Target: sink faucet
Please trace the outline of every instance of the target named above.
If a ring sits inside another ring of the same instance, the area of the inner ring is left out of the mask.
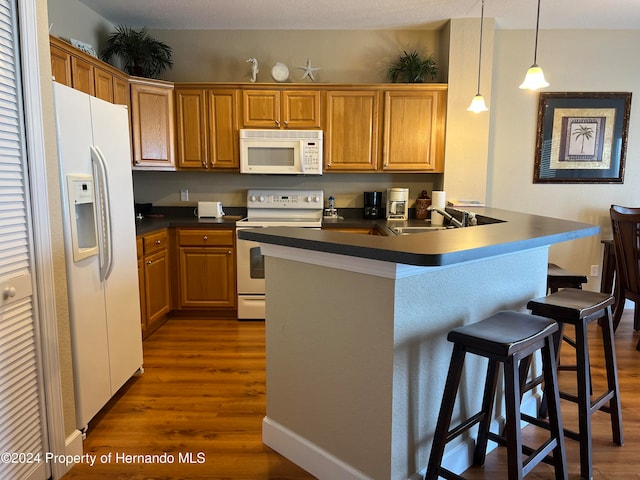
[[[458,228],[462,228],[468,226],[468,213],[463,211],[463,221],[461,222],[456,219],[443,208],[437,207],[432,205],[428,207],[428,211],[434,211],[441,214],[445,218],[453,225]]]

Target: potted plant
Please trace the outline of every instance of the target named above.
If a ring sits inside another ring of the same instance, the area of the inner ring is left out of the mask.
[[[426,76],[429,75],[433,81],[439,71],[436,62],[432,57],[428,55],[424,57],[415,50],[411,52],[404,51],[402,55],[390,65],[387,71],[388,78],[393,82],[402,81],[405,83],[423,83]]]
[[[123,65],[123,70],[130,75],[152,78],[159,78],[160,74],[172,65],[172,49],[166,44],[153,38],[148,32],[146,26],[137,31],[129,26],[116,26],[116,30],[110,34],[105,47],[101,53],[101,59],[107,62],[115,55],[121,58]]]

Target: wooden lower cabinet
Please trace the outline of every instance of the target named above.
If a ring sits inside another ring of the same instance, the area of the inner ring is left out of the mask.
[[[236,308],[235,252],[234,241],[235,236],[233,229],[204,229],[178,228],[179,309],[232,308]]]
[[[171,309],[170,282],[170,253],[167,228],[141,237],[143,255],[139,257],[139,279],[141,303],[141,325],[144,339],[146,338],[162,324]]]

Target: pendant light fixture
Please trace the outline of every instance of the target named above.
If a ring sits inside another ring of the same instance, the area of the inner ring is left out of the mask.
[[[534,57],[533,65],[527,71],[524,81],[519,87],[521,89],[528,89],[534,91],[549,86],[549,83],[545,80],[543,71],[537,64],[537,58],[538,36],[539,30],[540,4],[541,0],[538,0],[535,38]]]
[[[472,112],[477,113],[483,112],[488,110],[483,96],[481,95],[480,90],[481,65],[482,51],[483,28],[484,6],[484,0],[482,0],[481,15],[480,34],[479,51],[478,70],[477,93],[473,98],[471,103],[467,110]]]

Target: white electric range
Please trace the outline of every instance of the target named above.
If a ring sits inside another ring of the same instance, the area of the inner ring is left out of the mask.
[[[236,232],[242,229],[255,228],[265,228],[277,226],[287,226],[305,228],[321,228],[324,203],[324,195],[322,190],[294,190],[280,189],[276,190],[262,189],[256,189],[247,191],[247,217],[236,222]],[[259,243],[236,238],[237,285],[238,295],[238,319],[265,319],[265,279],[264,258],[261,253]]]

